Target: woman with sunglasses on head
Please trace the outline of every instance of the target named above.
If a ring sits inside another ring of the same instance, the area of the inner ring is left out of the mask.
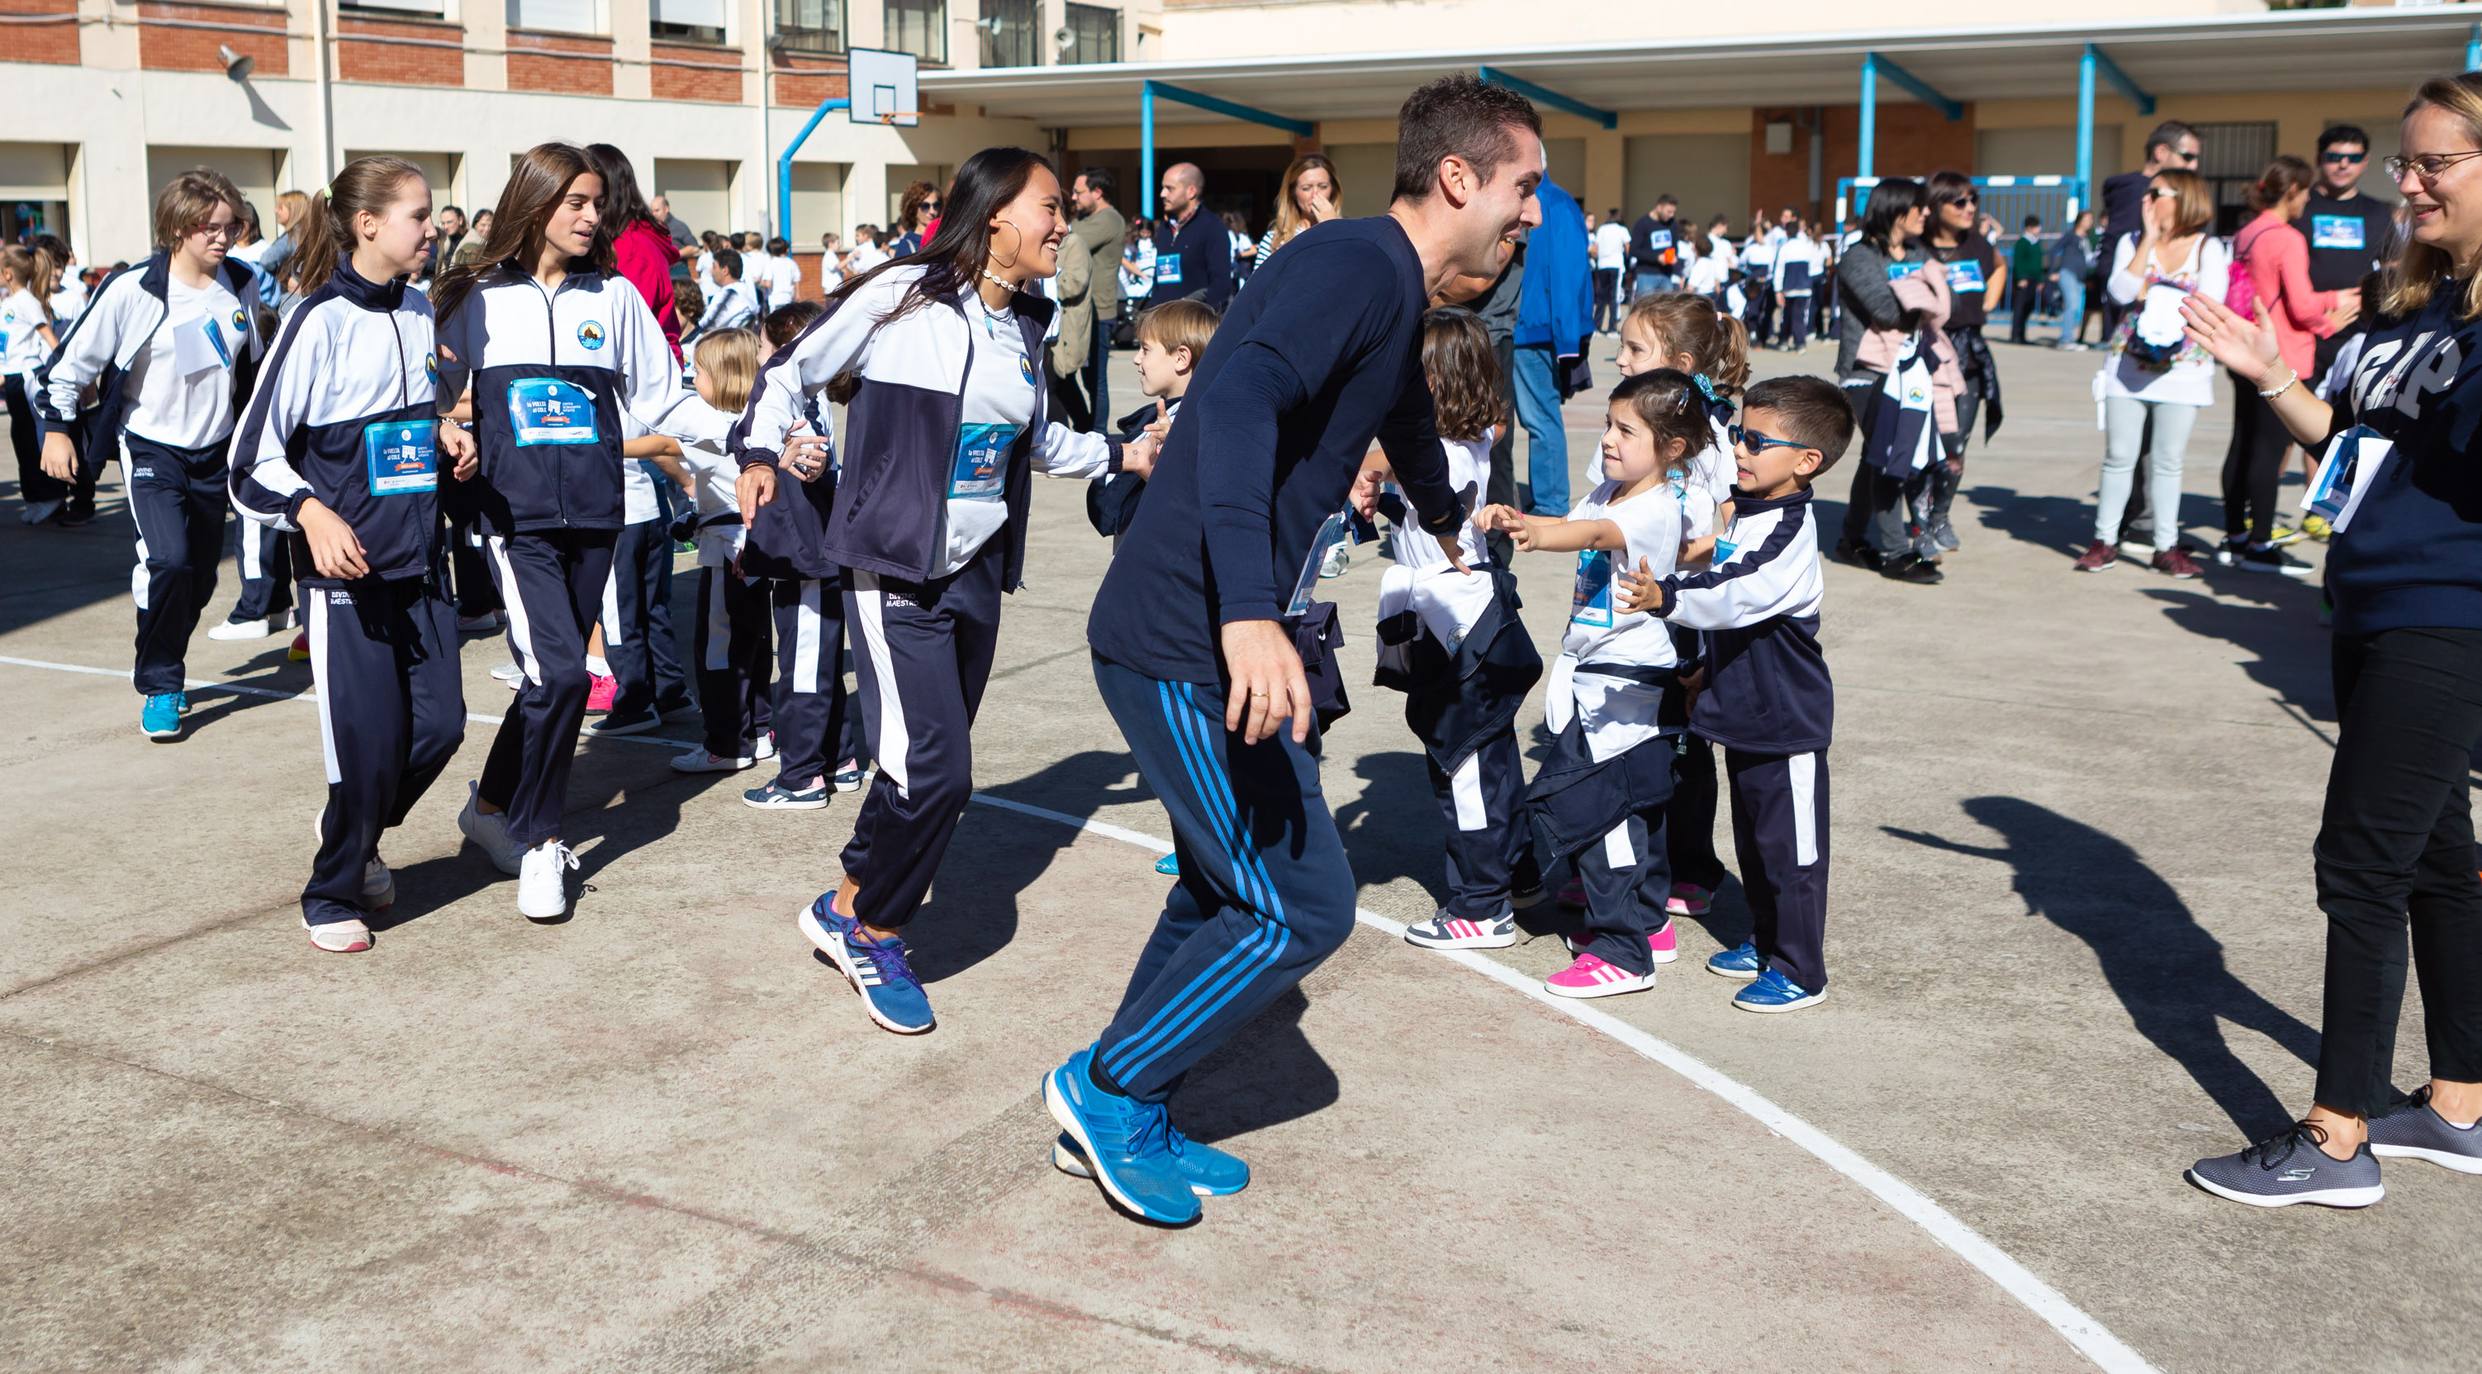
[[[2327,919],[2322,1031],[2313,1104],[2301,1122],[2234,1155],[2198,1161],[2187,1176],[2205,1191],[2254,1205],[2368,1206],[2382,1197],[2379,1157],[2416,1158],[2482,1176],[2482,883],[2476,883],[2468,783],[2473,749],[2482,742],[2482,471],[2470,458],[2482,419],[2482,73],[2426,81],[2404,115],[2400,156],[2389,161],[2409,217],[2357,366],[2332,405],[2313,396],[2278,317],[2249,322],[2206,292],[2186,303],[2191,331],[2295,440],[2330,450],[2312,490],[2313,505],[2336,526],[2325,575],[2334,603],[2332,658],[2338,730],[2313,862],[2319,904]],[[2425,1018],[2428,1082],[2407,1100],[2394,1090],[2395,1047],[2408,961],[2408,932]]]
[[[117,453],[122,459],[127,502],[137,528],[137,649],[134,685],[144,699],[140,729],[152,740],[177,740],[189,704],[185,688],[185,647],[216,584],[227,510],[227,446],[266,345],[257,325],[255,277],[249,264],[228,258],[244,213],[240,192],[219,173],[199,169],[174,177],[155,198],[155,254],[106,280],[39,373],[35,402],[45,430],[42,470],[58,481],[75,482],[80,461],[69,431],[82,427],[88,453]],[[91,383],[98,393],[93,408],[81,410],[81,394]]]
[[[1944,330],[1964,373],[1964,392],[1956,401],[1956,429],[1941,435],[1947,459],[1931,468],[1928,508],[1917,512],[1919,554],[1930,563],[1960,546],[1949,517],[1977,417],[1988,407],[1986,434],[1998,424],[2000,390],[1995,361],[1981,334],[1989,312],[2007,299],[2008,269],[1980,225],[1978,195],[1969,176],[1951,170],[1932,174],[1926,185],[1930,214],[1920,247],[1928,261],[1946,265],[1953,302]]]

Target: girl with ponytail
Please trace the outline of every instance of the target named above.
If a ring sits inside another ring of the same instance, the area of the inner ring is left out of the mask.
[[[46,303],[58,275],[47,255],[14,244],[0,249],[0,396],[4,396],[9,414],[10,440],[18,465],[23,524],[41,524],[52,520],[63,510],[69,493],[68,484],[48,476],[41,468],[38,430],[27,384],[57,343],[53,317]]]

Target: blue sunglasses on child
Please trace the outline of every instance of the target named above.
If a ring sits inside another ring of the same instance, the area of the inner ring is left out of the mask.
[[[1728,436],[1737,447],[1745,445],[1753,455],[1775,447],[1808,448],[1812,446],[1797,441],[1772,437],[1736,424],[1728,427]]]

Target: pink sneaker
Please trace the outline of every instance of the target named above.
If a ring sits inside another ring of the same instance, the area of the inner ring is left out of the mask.
[[[590,690],[586,707],[587,714],[608,714],[614,703],[617,691],[617,683],[614,677],[606,675],[590,675]]]
[[[1672,922],[1668,920],[1662,928],[1648,937],[1651,958],[1655,964],[1665,964],[1677,961],[1679,954],[1676,931]],[[1581,954],[1592,939],[1590,932],[1581,931],[1563,937],[1564,946],[1573,954]]]
[[[1546,990],[1556,995],[1573,998],[1596,998],[1649,989],[1654,986],[1655,976],[1652,972],[1641,977],[1621,969],[1591,954],[1578,955],[1570,967],[1548,977],[1544,984]]]
[[[1694,884],[1676,883],[1671,887],[1666,906],[1668,915],[1697,917],[1708,914],[1713,894],[1711,889]]]

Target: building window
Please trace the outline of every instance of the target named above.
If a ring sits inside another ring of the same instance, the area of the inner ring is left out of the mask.
[[[1065,8],[1069,43],[1062,56],[1062,61],[1069,64],[1114,63],[1121,61],[1121,11],[1104,7],[1070,3]]]
[[[723,44],[726,40],[725,0],[650,0],[650,32],[653,37],[708,44]]]
[[[399,18],[409,15],[437,19],[443,15],[443,0],[342,0],[339,6],[339,13],[362,15],[377,18]]]
[[[913,54],[926,63],[943,64],[947,61],[947,28],[944,0],[885,0],[885,40],[889,49]]]
[[[807,52],[835,53],[845,51],[843,0],[774,0],[776,32],[782,47]]]
[[[510,28],[586,34],[602,33],[595,0],[507,0],[506,22]]]
[[[977,24],[981,47],[981,64],[985,67],[1026,67],[1040,65],[1041,61],[1038,39],[1040,16],[1037,0],[982,0],[982,18]]]

